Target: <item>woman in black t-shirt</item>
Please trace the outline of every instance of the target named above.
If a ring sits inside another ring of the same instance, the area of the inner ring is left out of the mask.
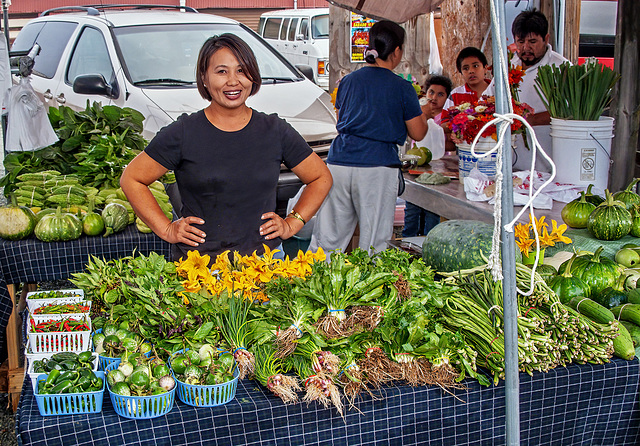
[[[213,257],[226,250],[237,251],[243,255],[263,252],[263,243],[273,249],[298,232],[320,207],[332,184],[331,176],[325,164],[290,125],[275,115],[267,115],[249,108],[245,101],[260,89],[261,78],[254,54],[245,42],[230,33],[208,39],[204,44],[198,58],[196,82],[201,96],[211,102],[208,107],[190,115],[183,115],[174,123],[160,130],[145,150],[131,162],[122,175],[121,185],[136,213],[158,236],[174,245],[173,254],[174,260],[185,257],[188,251],[194,249]],[[283,161],[307,186],[293,211],[284,220],[275,213],[277,181]],[[172,222],[164,215],[147,186],[170,170],[174,170],[181,197],[181,218]]]

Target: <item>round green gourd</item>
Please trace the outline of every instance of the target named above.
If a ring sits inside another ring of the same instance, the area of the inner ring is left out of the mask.
[[[544,283],[549,283],[553,278],[557,276],[558,272],[554,266],[545,263],[537,265],[536,272],[546,282]]]
[[[569,226],[573,228],[586,228],[587,226],[588,218],[591,213],[597,206],[587,201],[586,202],[585,193],[581,192],[581,197],[566,204],[561,211],[561,216],[564,222]]]
[[[116,203],[108,203],[102,211],[102,217],[104,221],[106,229],[104,235],[106,237],[112,234],[123,230],[129,223],[129,217],[127,209],[122,204]]]
[[[591,203],[597,206],[604,202],[604,199],[598,195],[592,194],[591,189],[592,191],[593,185],[594,184],[590,184],[587,188],[587,190],[585,193],[585,197],[586,201]]]
[[[627,275],[621,275],[617,281],[612,285],[607,287],[596,295],[592,297],[595,301],[607,308],[610,309],[614,307],[628,303],[628,299],[627,294],[624,289],[624,285],[626,280]]]
[[[621,271],[621,267],[612,260],[601,256],[604,247],[600,246],[593,254],[578,256],[573,262],[571,269],[571,273],[582,280],[589,289],[589,291],[584,297],[590,297],[598,294],[607,287],[614,285],[620,276]],[[568,260],[558,269],[564,272],[568,264]]]
[[[54,214],[56,213],[56,209],[52,208],[47,208],[40,210],[36,215],[36,224],[46,215]]]
[[[36,225],[36,218],[34,213],[30,208],[23,206],[18,206],[15,196],[11,194],[11,205],[0,208],[0,237],[9,240],[20,240],[25,238],[32,234]]]
[[[574,254],[570,260],[569,258],[565,271],[561,274],[554,277],[548,283],[549,287],[555,292],[563,304],[568,304],[572,298],[579,296],[586,296],[589,292],[589,287],[578,277],[574,276],[571,272],[572,265],[577,256]]]
[[[596,238],[600,240],[617,240],[630,233],[632,222],[632,216],[623,203],[613,200],[613,196],[606,189],[606,200],[593,210],[588,219],[587,226],[588,231]]]
[[[613,196],[614,200],[624,203],[627,210],[631,210],[634,205],[640,204],[640,196],[632,190],[640,180],[640,178],[636,178],[628,185],[626,189],[616,192]]]
[[[82,220],[83,228],[83,233],[89,236],[96,236],[101,234],[105,229],[105,224],[103,219],[101,215],[93,211],[95,203],[95,198],[91,197],[89,201],[89,207],[88,211],[85,215]]]
[[[632,222],[630,230],[630,235],[636,237],[640,237],[640,205],[634,205],[631,209]]]
[[[61,207],[57,207],[56,213],[45,215],[36,225],[34,232],[38,239],[45,242],[64,241],[68,241],[78,239],[82,233],[82,224],[75,215],[68,213],[63,213]]]

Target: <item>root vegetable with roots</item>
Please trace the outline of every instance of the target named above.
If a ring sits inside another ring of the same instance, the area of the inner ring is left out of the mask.
[[[244,347],[239,347],[233,354],[239,369],[239,379],[243,379],[246,377],[253,377],[255,370],[255,358],[253,354]]]
[[[364,356],[357,363],[359,368],[366,377],[367,382],[374,386],[375,388],[379,388],[384,384],[394,381],[401,380],[403,376],[402,370],[400,364],[388,358],[388,357],[380,347],[370,347],[365,352]]]
[[[284,358],[292,354],[295,350],[297,345],[296,341],[302,336],[302,331],[296,326],[293,323],[289,328],[278,332],[274,341],[276,348],[276,357],[280,358]]]
[[[319,319],[315,325],[317,331],[322,334],[328,339],[333,339],[351,336],[352,332],[345,332],[341,327],[342,321],[346,319],[346,314],[344,309],[333,309],[329,308],[328,315]]]
[[[311,375],[305,381],[306,393],[302,400],[308,403],[312,401],[317,401],[326,408],[329,408],[332,403],[340,415],[343,415],[343,405],[339,389],[336,386],[331,378],[320,376],[322,375]]]
[[[342,323],[340,327],[342,331],[352,334],[360,330],[372,331],[376,328],[382,319],[384,312],[383,307],[377,306],[355,306],[350,308],[348,317]]]
[[[281,360],[275,357],[275,353],[271,347],[265,344],[257,347],[255,357],[256,361],[255,374],[256,379],[269,390],[282,399],[285,404],[298,402],[298,397],[296,391],[302,390],[297,379],[282,373]]]
[[[302,390],[298,382],[298,380],[290,376],[281,374],[276,374],[268,378],[267,381],[266,387],[276,395],[280,397],[285,404],[298,402],[298,396],[296,392]]]

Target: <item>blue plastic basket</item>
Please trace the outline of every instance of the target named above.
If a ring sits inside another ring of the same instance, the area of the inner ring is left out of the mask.
[[[133,419],[150,419],[162,416],[171,411],[174,403],[176,386],[171,391],[159,395],[147,396],[123,396],[112,393],[108,384],[106,386],[109,393],[112,404],[117,414],[123,417]],[[110,364],[104,372],[107,374],[118,367],[114,364]]]
[[[239,375],[239,371],[236,365],[233,372],[233,379],[224,383],[212,385],[191,385],[183,382],[176,378],[178,396],[179,400],[188,405],[202,407],[210,407],[222,405],[227,403],[235,397]],[[174,353],[175,354],[183,353],[181,350]],[[171,367],[171,358],[168,365]]]
[[[40,414],[44,416],[72,415],[77,414],[98,413],[102,411],[103,398],[106,380],[104,372],[98,371],[93,373],[103,380],[103,386],[101,390],[93,392],[66,394],[38,394],[37,389],[37,384],[34,393]],[[38,376],[38,382],[46,380],[48,376],[44,374]]]

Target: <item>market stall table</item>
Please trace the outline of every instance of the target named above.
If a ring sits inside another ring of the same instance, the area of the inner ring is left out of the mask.
[[[210,408],[194,408],[177,401],[168,415],[148,420],[133,420],[122,418],[115,413],[106,390],[101,414],[41,417],[29,383],[25,383],[17,416],[17,436],[22,445],[102,445],[106,444],[149,445],[353,445],[359,444],[376,445],[493,445],[505,443],[505,409],[504,380],[498,386],[482,387],[476,381],[466,380],[467,390],[457,390],[450,394],[437,387],[392,386],[383,388],[375,400],[366,395],[357,403],[358,410],[349,410],[343,420],[334,409],[325,409],[316,403],[286,405],[254,381],[244,380],[239,383],[236,398],[226,405]],[[637,445],[639,440],[640,412],[638,393],[640,365],[637,359],[630,361],[615,359],[606,365],[572,365],[533,375],[520,374],[520,413],[523,445]]]
[[[83,236],[75,241],[44,243],[32,236],[25,240],[15,241],[0,239],[0,342],[2,342],[6,327],[9,370],[9,381],[10,394],[15,395],[19,393],[23,375],[19,362],[19,356],[22,346],[18,311],[11,313],[17,303],[19,311],[22,307],[16,300],[15,291],[17,283],[34,284],[38,282],[70,278],[72,274],[84,270],[91,254],[108,260],[132,255],[134,251],[146,255],[154,251],[168,258],[170,254],[170,245],[154,234],[144,234],[138,231],[134,225],[129,225],[125,230],[107,237],[91,237]],[[12,383],[12,379],[18,382],[17,386]],[[17,403],[17,398],[14,399],[14,408]]]
[[[404,172],[405,184],[405,192],[399,197],[405,200],[439,215],[444,218],[450,220],[455,219],[476,220],[491,224],[493,223],[494,207],[486,202],[478,202],[467,200],[463,185],[457,178],[458,166],[458,158],[454,155],[448,155],[438,160],[433,161],[427,166],[416,170],[420,171],[439,172],[454,177],[450,183],[443,185],[427,185],[416,182],[417,175]],[[561,211],[565,204],[554,201],[552,209],[548,210],[536,210],[536,217],[544,215],[562,223]],[[528,214],[525,213],[519,220],[524,223],[528,222]],[[514,216],[522,208],[514,207]]]

